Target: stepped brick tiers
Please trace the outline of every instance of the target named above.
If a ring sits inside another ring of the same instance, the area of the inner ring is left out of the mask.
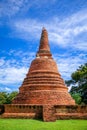
[[[76,118],[83,119],[87,119],[87,106],[80,106],[76,105],[74,99],[72,99],[72,98],[68,92],[68,90],[57,68],[57,65],[52,56],[50,49],[48,38],[48,34],[45,28],[43,28],[41,36],[39,48],[36,54],[36,57],[32,62],[30,66],[30,68],[20,88],[19,87],[19,92],[15,99],[13,101],[11,105],[5,105],[0,106],[1,110],[1,117],[8,118],[8,117],[19,118],[41,118],[45,121],[54,121],[57,119],[67,119]]]
[[[23,82],[22,86],[20,87],[18,96],[13,100],[13,103],[18,104],[30,104],[47,105],[45,104],[52,105],[50,104],[55,105],[75,105],[75,101],[72,98],[68,92],[68,90],[64,83],[63,79],[62,79],[60,74],[59,73],[57,69],[57,65],[53,58],[52,59],[52,54],[51,54],[48,40],[48,36],[47,32],[45,28],[43,28],[41,36],[39,49],[36,55],[36,57],[32,62],[30,68],[26,77]]]

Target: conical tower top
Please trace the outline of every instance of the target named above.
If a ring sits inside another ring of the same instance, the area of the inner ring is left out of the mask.
[[[50,51],[49,43],[48,39],[48,35],[47,30],[43,27],[40,41],[39,52],[41,50],[45,50]]]
[[[43,27],[42,30],[40,41],[39,49],[37,53],[37,55],[42,56],[51,56],[49,43],[47,30]]]
[[[48,41],[48,36],[47,32],[45,28],[43,28],[42,31],[40,42],[40,44],[36,57],[31,63],[30,67],[25,79],[24,80],[19,90],[19,94],[17,96],[13,101],[14,104],[29,104],[31,107],[31,105],[38,106],[51,105],[52,107],[56,105],[75,105],[75,101],[72,98],[68,92],[67,87],[66,87],[64,82],[62,78],[61,77],[60,73],[58,72],[57,65],[53,58],[52,59],[50,49]],[[37,113],[39,111],[37,106]],[[48,108],[47,109],[48,111]]]

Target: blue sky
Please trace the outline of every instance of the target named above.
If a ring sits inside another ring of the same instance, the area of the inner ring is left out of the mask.
[[[49,36],[49,40],[51,51],[53,55],[53,57],[57,63],[58,65],[58,69],[64,79],[65,80],[70,79],[70,77],[71,73],[75,71],[80,65],[86,63],[87,61],[87,0],[0,0],[0,91],[13,91],[18,90],[18,89],[22,83],[23,80],[26,75],[31,62],[35,57],[35,55],[38,49],[42,27],[44,27],[47,29]]]

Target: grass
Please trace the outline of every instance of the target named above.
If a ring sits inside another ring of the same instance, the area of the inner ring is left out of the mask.
[[[58,120],[55,122],[43,122],[38,120],[24,119],[0,119],[0,130],[87,130],[87,120]]]

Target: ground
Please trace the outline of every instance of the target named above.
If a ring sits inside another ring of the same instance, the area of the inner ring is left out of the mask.
[[[25,119],[0,119],[0,130],[87,130],[87,120],[58,120],[55,122],[45,122],[37,120]]]

